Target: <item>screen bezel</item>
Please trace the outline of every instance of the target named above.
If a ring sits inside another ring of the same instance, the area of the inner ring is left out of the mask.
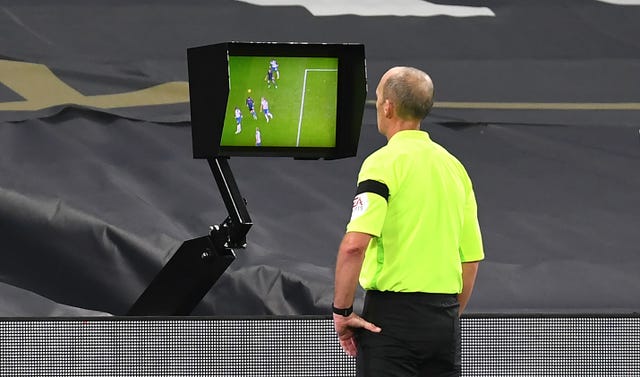
[[[250,157],[289,157],[305,159],[333,159],[356,156],[367,90],[365,57],[363,44],[344,43],[340,44],[288,42],[225,42],[216,44],[191,48],[187,49],[188,61],[193,153],[194,158],[204,158],[241,156]],[[338,59],[337,101],[336,122],[336,139],[334,147],[220,146],[229,92],[229,56],[284,57],[326,57]]]

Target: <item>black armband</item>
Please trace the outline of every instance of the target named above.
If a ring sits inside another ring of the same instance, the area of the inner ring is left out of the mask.
[[[374,193],[379,195],[387,201],[389,197],[389,190],[387,185],[381,182],[373,180],[366,180],[359,183],[357,187],[356,194],[357,195],[361,193],[368,192]]]

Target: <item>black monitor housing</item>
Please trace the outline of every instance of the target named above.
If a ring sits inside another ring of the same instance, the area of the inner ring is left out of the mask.
[[[207,159],[229,215],[220,225],[211,226],[209,235],[185,241],[155,277],[126,314],[133,316],[158,316],[189,315],[237,256],[234,249],[246,248],[246,235],[252,225],[245,201],[240,194],[227,160],[232,156],[273,157],[290,157],[298,159],[338,159],[356,155],[367,89],[364,46],[359,44],[266,43],[262,42],[228,42],[187,49],[193,147],[193,157]],[[251,114],[243,101],[254,94],[274,100],[270,104],[282,111],[269,121],[258,118],[259,99],[255,105],[256,117]],[[262,76],[272,61],[281,69],[282,80],[265,81]],[[244,131],[236,124],[236,108],[243,113]],[[257,143],[260,126],[264,131],[264,143]]]
[[[337,159],[356,155],[367,90],[364,45],[347,43],[342,44],[281,42],[226,42],[187,49],[193,147],[193,158],[205,158],[240,156],[255,156],[289,157],[305,159]],[[267,88],[266,76],[271,60],[278,61],[281,76],[274,84],[280,86]],[[261,97],[273,98],[270,105],[275,116],[267,127],[260,108]],[[235,134],[235,110],[236,106],[243,114],[243,134]],[[245,99],[253,95],[258,118],[255,122],[246,106]],[[257,127],[262,131],[262,144],[257,146],[253,136]],[[286,129],[290,131],[288,136],[283,133]]]

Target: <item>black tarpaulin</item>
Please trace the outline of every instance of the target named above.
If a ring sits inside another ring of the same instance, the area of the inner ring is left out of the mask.
[[[430,73],[436,84],[436,107],[422,127],[464,162],[475,184],[487,258],[482,264],[469,311],[637,311],[639,306],[640,152],[640,44],[639,7],[614,5],[598,1],[483,2],[451,1],[446,4],[489,7],[495,16],[456,17],[452,16],[416,17],[340,15],[318,16],[301,6],[261,6],[238,1],[134,2],[96,0],[51,2],[29,0],[18,3],[0,0],[0,309],[0,316],[117,315],[125,313],[183,241],[207,234],[210,225],[222,223],[227,214],[206,161],[192,159],[186,64],[186,48],[229,40],[356,42],[366,44],[370,101],[380,75],[392,65],[415,65]],[[375,128],[375,111],[367,106],[357,157],[338,161],[298,161],[274,158],[231,158],[230,164],[254,224],[247,237],[247,244],[193,314],[326,314],[332,299],[334,257],[348,218],[358,169],[362,159],[385,142]]]

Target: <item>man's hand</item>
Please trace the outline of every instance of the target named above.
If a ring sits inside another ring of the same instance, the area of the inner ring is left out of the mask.
[[[368,322],[361,317],[354,313],[352,313],[347,317],[336,314],[333,314],[334,327],[338,335],[341,347],[349,356],[354,357],[357,355],[357,347],[354,330],[358,328],[363,328],[369,331],[377,333],[381,332],[382,329],[372,323]]]

